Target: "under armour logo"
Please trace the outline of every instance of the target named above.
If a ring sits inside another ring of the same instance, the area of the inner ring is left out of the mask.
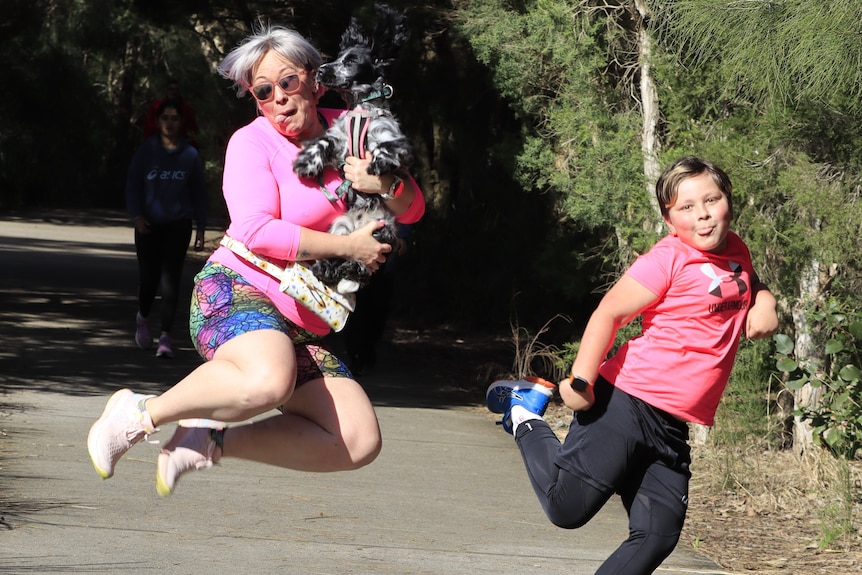
[[[716,297],[722,297],[721,284],[724,283],[735,282],[740,296],[746,293],[748,288],[742,278],[742,267],[739,263],[733,262],[729,262],[729,266],[733,274],[723,273],[719,275],[709,263],[704,263],[700,268],[701,272],[711,280],[708,293]]]

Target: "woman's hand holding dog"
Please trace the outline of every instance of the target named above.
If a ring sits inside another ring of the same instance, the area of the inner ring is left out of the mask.
[[[369,174],[367,170],[372,160],[352,156],[348,156],[343,167],[343,174],[345,179],[351,182],[351,187],[356,190],[368,194],[384,194],[390,191],[395,176],[390,174],[378,175]],[[395,200],[387,201],[386,206],[393,214],[403,214],[410,206],[416,193],[408,178],[404,178],[404,192]]]
[[[352,259],[359,261],[365,265],[369,270],[376,271],[386,258],[386,254],[392,249],[390,245],[379,242],[374,238],[372,234],[385,225],[383,221],[371,222],[356,230],[347,236],[349,254],[352,254]]]
[[[379,176],[367,173],[368,168],[371,162],[371,159],[364,159],[353,156],[347,156],[343,170],[345,179],[350,181],[353,188],[358,191],[365,193],[379,194],[384,193],[388,190],[388,186],[384,186],[384,181],[389,176]]]

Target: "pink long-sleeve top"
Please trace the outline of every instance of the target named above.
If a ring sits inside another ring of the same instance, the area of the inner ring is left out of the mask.
[[[293,163],[300,149],[279,133],[265,117],[259,117],[234,133],[227,146],[223,178],[223,193],[231,220],[227,233],[257,255],[281,267],[296,259],[301,227],[326,232],[331,222],[346,211],[345,199],[330,201],[320,188],[318,181],[312,178],[300,178],[293,171]],[[208,261],[223,265],[238,272],[254,286],[266,294],[284,316],[298,326],[324,336],[330,329],[328,325],[292,298],[279,290],[279,281],[223,246],[214,252]],[[401,223],[415,223],[424,214],[425,200],[417,184],[410,178],[417,194],[408,210],[397,218]],[[342,179],[336,170],[328,169],[324,172],[323,185],[334,195]],[[343,110],[319,109],[329,125],[343,114]]]

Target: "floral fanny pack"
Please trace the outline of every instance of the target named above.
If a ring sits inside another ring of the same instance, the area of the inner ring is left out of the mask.
[[[280,281],[280,291],[294,298],[302,305],[327,323],[336,333],[343,329],[350,314],[355,308],[355,294],[341,294],[321,282],[308,267],[296,262],[289,263],[284,269],[254,254],[241,242],[226,235],[221,239],[221,245],[226,247],[239,256]]]

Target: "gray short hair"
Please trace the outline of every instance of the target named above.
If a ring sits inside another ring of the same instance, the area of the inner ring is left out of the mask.
[[[239,97],[243,96],[251,86],[252,74],[255,66],[269,51],[274,51],[291,62],[309,71],[319,68],[323,61],[319,51],[296,31],[282,26],[259,24],[255,26],[251,35],[247,37],[222,60],[218,67],[218,72],[225,78],[233,81]]]

